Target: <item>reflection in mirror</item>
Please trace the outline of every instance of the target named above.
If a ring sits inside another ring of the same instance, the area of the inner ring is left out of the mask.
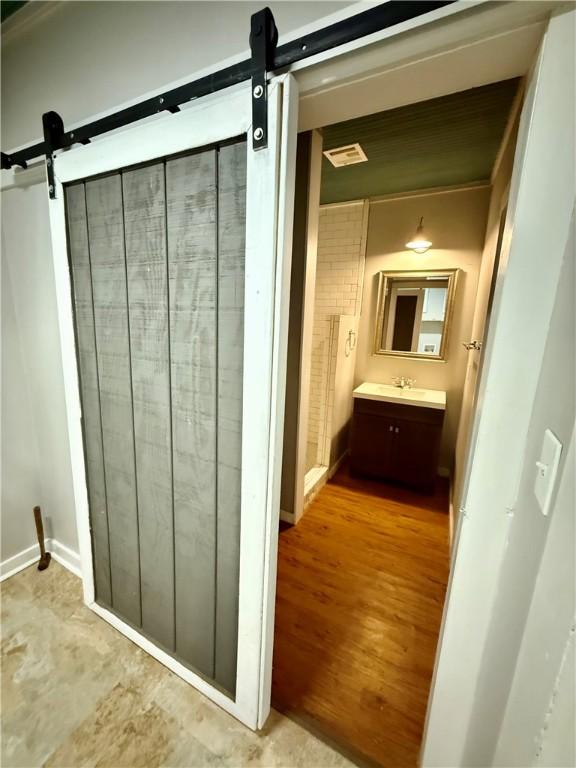
[[[418,357],[446,360],[446,356],[449,327],[453,306],[457,269],[449,270],[433,270],[425,272],[380,272],[376,331],[375,338],[375,354]]]

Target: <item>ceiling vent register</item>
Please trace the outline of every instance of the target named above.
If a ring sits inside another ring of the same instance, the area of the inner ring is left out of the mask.
[[[356,143],[332,149],[322,152],[333,166],[337,168],[357,164],[368,160],[359,143]]]

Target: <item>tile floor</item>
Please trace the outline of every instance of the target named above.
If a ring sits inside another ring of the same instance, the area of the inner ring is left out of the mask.
[[[255,766],[297,768],[346,768],[350,762],[294,722],[273,711],[263,732],[255,735],[121,635],[82,604],[80,580],[53,561],[47,571],[40,573],[33,566],[1,583],[2,676],[1,691],[1,765],[5,768],[44,766],[66,768],[96,767],[103,768],[170,766]]]

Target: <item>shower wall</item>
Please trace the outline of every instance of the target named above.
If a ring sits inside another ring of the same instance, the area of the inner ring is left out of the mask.
[[[342,434],[341,416],[342,410],[339,406],[339,418],[334,422],[333,411],[335,402],[341,403],[346,394],[341,392],[341,373],[348,368],[355,354],[352,348],[346,357],[346,340],[349,331],[357,329],[357,323],[344,318],[358,319],[360,312],[363,280],[368,206],[364,200],[348,203],[322,206],[320,210],[315,295],[306,470],[316,466],[329,466],[340,457],[330,457],[334,452],[332,441],[335,429]],[[346,338],[338,340],[343,332]],[[350,402],[352,385],[350,381]]]
[[[327,449],[329,452],[329,442],[327,434],[328,400],[330,381],[330,366],[332,358],[333,338],[333,325],[334,315],[324,317],[315,317],[313,331],[311,359],[310,392],[306,465],[306,471],[316,466],[321,466],[326,464],[325,458]]]
[[[342,315],[335,319],[333,328],[332,359],[331,368],[333,372],[331,379],[328,397],[329,409],[327,432],[330,436],[329,455],[329,466],[333,468],[346,452],[348,447],[350,422],[352,416],[353,402],[352,393],[354,386],[357,338],[359,315]]]

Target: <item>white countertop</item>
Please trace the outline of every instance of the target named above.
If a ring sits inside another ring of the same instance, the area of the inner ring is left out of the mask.
[[[392,385],[365,382],[356,388],[353,392],[353,397],[358,398],[389,402],[445,410],[446,406],[446,391],[424,389],[415,387],[402,389]]]

